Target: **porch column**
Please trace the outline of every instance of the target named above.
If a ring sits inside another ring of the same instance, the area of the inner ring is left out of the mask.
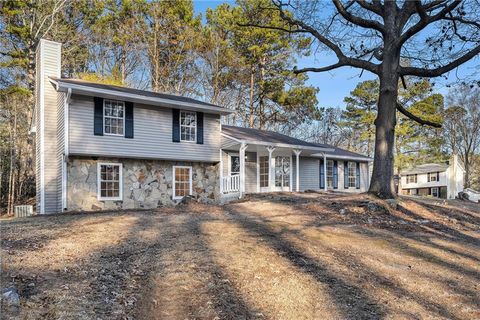
[[[240,198],[242,198],[244,193],[245,193],[245,150],[246,150],[248,145],[247,145],[244,143],[242,143],[239,151],[240,165],[240,183],[239,194]]]
[[[326,155],[327,154],[323,153],[323,161],[324,177],[324,191],[327,191],[327,160]]]
[[[274,173],[275,167],[275,158],[272,157],[273,152],[275,149],[275,147],[271,146],[269,146],[266,148],[269,154],[269,159],[268,163],[269,163],[268,179],[269,183],[269,188],[268,186],[269,191],[273,191],[273,190],[275,183],[275,171]]]
[[[220,149],[219,154],[220,155],[219,176],[220,182],[219,180],[220,194],[222,195],[224,190],[223,181],[223,151],[224,150]]]
[[[299,176],[299,170],[300,162],[299,157],[302,151],[297,149],[294,149],[293,151],[296,157],[296,192],[299,192],[300,190],[299,185],[300,181]]]

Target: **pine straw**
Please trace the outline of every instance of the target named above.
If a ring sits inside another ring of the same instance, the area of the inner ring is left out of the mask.
[[[456,201],[447,204],[401,198],[398,211],[389,208],[385,202],[362,195],[322,193],[256,195],[225,206],[211,206],[193,203],[187,205],[148,211],[73,214],[12,220],[1,224],[2,288],[12,285],[17,287],[21,296],[21,306],[17,309],[3,307],[2,318],[129,319],[271,319],[426,318],[465,319],[480,318],[479,274],[480,256],[480,207]],[[371,212],[366,205],[368,201],[375,202],[379,209]]]

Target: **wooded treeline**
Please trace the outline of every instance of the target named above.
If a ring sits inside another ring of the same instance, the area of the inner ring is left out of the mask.
[[[35,188],[34,165],[34,136],[29,132],[34,105],[35,51],[40,39],[45,38],[62,43],[62,69],[65,76],[193,97],[236,110],[226,123],[290,133],[309,140],[337,145],[369,155],[373,153],[375,116],[379,90],[377,81],[361,82],[345,101],[346,109],[328,108],[317,101],[316,95],[319,89],[308,84],[307,74],[296,74],[291,71],[298,57],[311,54],[312,39],[304,34],[282,32],[288,25],[276,10],[262,10],[270,5],[270,0],[238,0],[235,5],[221,4],[217,8],[208,10],[203,17],[195,13],[192,1],[184,0],[157,1],[135,0],[39,0],[35,1],[4,1],[0,3],[0,206],[11,212],[12,206],[34,196]],[[466,162],[477,168],[480,139],[480,128],[467,127],[470,118],[479,120],[478,89],[466,86],[453,90],[452,97],[445,99],[432,91],[432,84],[427,80],[407,79],[409,85],[399,93],[403,103],[411,112],[437,121],[452,121],[442,129],[426,128],[400,117],[397,124],[397,167],[401,168],[414,161],[444,160],[452,149],[458,150]],[[269,24],[279,30],[249,27],[252,21],[259,25]],[[464,134],[456,131],[461,123],[465,126]],[[471,181],[472,185],[480,184],[477,174]]]

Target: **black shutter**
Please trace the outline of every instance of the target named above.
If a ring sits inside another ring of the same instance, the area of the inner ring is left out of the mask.
[[[429,183],[431,179],[430,178],[430,173],[427,173],[427,180]]]
[[[103,135],[103,98],[98,97],[94,97],[94,135]]]
[[[131,102],[125,102],[125,138],[133,138],[134,136],[134,129],[133,110],[133,103]]]
[[[199,144],[203,144],[204,140],[203,138],[204,124],[204,113],[202,112],[197,112],[197,139],[196,143]]]
[[[172,141],[175,142],[180,142],[180,113],[178,109],[172,109]]]
[[[325,178],[324,165],[324,161],[322,158],[320,161],[320,189],[324,189],[325,185]]]
[[[439,172],[437,172],[437,182],[439,182]]]
[[[360,189],[360,164],[358,161],[356,164],[356,189]]]
[[[347,189],[349,188],[349,181],[348,174],[349,176],[348,167],[348,163],[346,160],[344,163],[344,188]]]
[[[333,163],[333,187],[334,189],[338,189],[338,162],[335,160]]]

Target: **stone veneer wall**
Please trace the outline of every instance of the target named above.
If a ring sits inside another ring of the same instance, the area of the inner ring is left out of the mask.
[[[176,201],[172,200],[173,186],[173,165],[179,165],[192,166],[192,196],[205,203],[218,203],[220,199],[219,180],[219,164],[191,162],[179,162],[158,160],[112,159],[70,158],[68,164],[67,193],[67,211],[79,211],[146,208],[155,208],[168,205],[173,205]],[[98,201],[97,196],[97,162],[123,163],[123,201]]]

